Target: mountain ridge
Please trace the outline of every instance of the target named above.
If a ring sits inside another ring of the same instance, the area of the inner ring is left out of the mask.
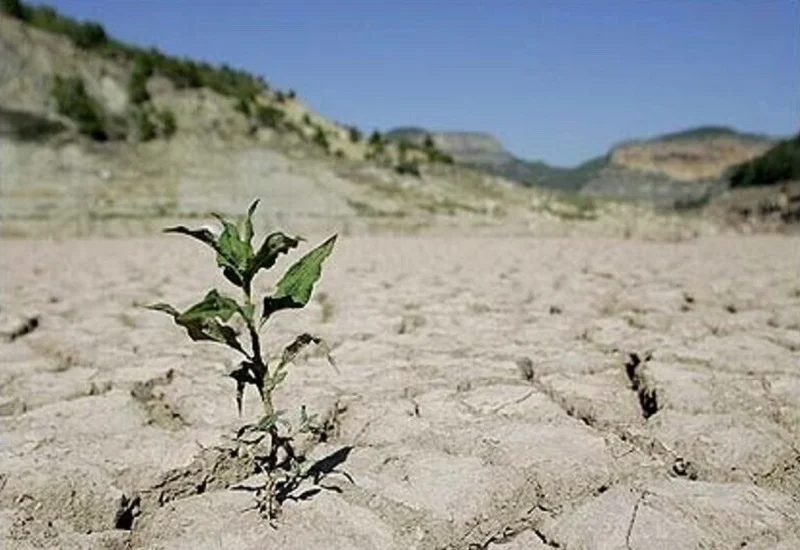
[[[528,185],[564,191],[585,191],[593,195],[620,198],[650,199],[659,202],[687,199],[686,194],[694,196],[700,187],[704,191],[723,188],[727,176],[732,168],[763,153],[776,142],[776,137],[744,132],[725,126],[701,125],[644,138],[622,140],[611,147],[607,153],[587,160],[577,166],[568,168],[553,166],[543,161],[522,159],[509,152],[496,137],[488,133],[471,131],[433,131],[418,127],[402,127],[386,132],[389,140],[418,142],[429,139],[458,162]]]

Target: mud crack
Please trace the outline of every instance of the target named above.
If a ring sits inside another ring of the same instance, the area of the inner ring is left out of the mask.
[[[627,550],[632,550],[631,543],[631,537],[633,530],[638,514],[639,509],[644,499],[648,493],[646,490],[641,492],[638,499],[633,508],[628,528],[626,534],[626,538],[625,540]]]
[[[645,365],[650,361],[651,356],[648,352],[642,360],[637,353],[629,353],[629,359],[625,364],[626,374],[631,383],[631,388],[637,392],[642,415],[646,419],[654,415],[659,409],[657,393],[645,371]]]

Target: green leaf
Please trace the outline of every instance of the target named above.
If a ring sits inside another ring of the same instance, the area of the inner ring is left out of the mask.
[[[233,315],[240,312],[240,306],[234,299],[219,293],[216,289],[212,289],[206,295],[202,301],[192,306],[184,312],[179,315],[178,320],[184,322],[191,322],[197,319],[201,319],[217,317],[223,321],[227,321]]]
[[[321,276],[322,264],[332,251],[338,235],[334,235],[304,256],[289,268],[277,285],[275,295],[264,298],[262,316],[262,320],[266,320],[274,312],[282,309],[301,308],[307,304],[310,298],[315,284]]]
[[[218,266],[222,267],[224,276],[234,284],[238,286],[243,286],[244,276],[249,264],[252,262],[253,254],[252,248],[249,242],[243,241],[240,237],[238,229],[235,224],[223,218],[219,215],[215,214],[215,216],[223,226],[223,230],[216,244],[218,254],[217,259]]]
[[[175,227],[170,227],[163,230],[164,233],[176,233],[188,235],[206,244],[211,247],[216,251],[217,249],[217,240],[215,235],[209,230],[204,228],[195,230],[182,226],[173,226]]]
[[[257,199],[253,201],[248,209],[247,215],[243,225],[242,234],[242,241],[250,245],[254,234],[253,230],[252,217],[260,201],[261,200]]]
[[[241,307],[239,312],[242,316],[249,324],[253,322],[254,315],[255,311],[255,305],[251,303],[241,306]]]
[[[314,414],[309,415],[305,405],[301,405],[300,414],[300,425],[297,431],[300,433],[307,433],[318,434],[322,432],[322,427],[318,422],[318,415]]]
[[[148,306],[148,309],[166,312],[172,316],[176,324],[185,328],[190,338],[196,341],[207,340],[224,344],[246,355],[246,353],[237,339],[237,333],[233,328],[222,323],[236,313],[242,314],[242,309],[236,301],[229,297],[222,295],[215,290],[210,290],[203,300],[181,313],[168,304],[161,303]]]
[[[288,374],[289,373],[285,370],[278,369],[272,376],[268,377],[265,381],[264,388],[267,393],[271,393],[275,388],[283,382]]]
[[[266,237],[264,241],[250,263],[245,274],[245,280],[249,283],[255,276],[259,270],[271,268],[276,262],[279,255],[288,253],[293,248],[297,247],[302,238],[298,237],[292,237],[280,232],[274,232]]]
[[[185,326],[190,337],[194,340],[207,340],[222,343],[246,355],[246,353],[237,339],[238,333],[231,327],[223,324],[213,319],[200,320],[190,323],[178,323]]]
[[[251,372],[253,365],[254,364],[248,361],[243,361],[239,366],[227,375],[236,380],[236,401],[238,413],[241,417],[243,402],[243,395],[246,384],[250,383],[255,384],[255,381]]]
[[[269,431],[280,422],[285,424],[287,422],[281,418],[285,415],[286,410],[280,410],[270,415],[266,415],[260,419],[260,421],[254,426],[256,430],[265,431]]]
[[[145,306],[146,309],[157,311],[161,311],[167,313],[173,317],[173,318],[177,317],[180,313],[172,306],[168,304],[164,303],[156,303],[158,304],[153,304]]]

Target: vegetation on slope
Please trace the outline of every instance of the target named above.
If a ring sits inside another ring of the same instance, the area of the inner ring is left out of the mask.
[[[167,55],[154,48],[146,49],[127,44],[109,37],[102,25],[96,22],[89,21],[81,22],[60,14],[54,9],[48,6],[34,6],[18,0],[0,0],[0,12],[23,21],[36,28],[67,37],[76,47],[98,53],[112,59],[134,62],[140,67],[149,67],[144,72],[151,74],[155,72],[171,80],[177,88],[196,88],[207,87],[223,95],[239,98],[250,98],[267,89],[267,84],[263,79],[225,65],[219,67]]]
[[[731,187],[747,187],[768,185],[790,180],[800,179],[800,132],[793,138],[779,142],[762,155],[739,165],[732,170],[730,177]]]
[[[351,155],[394,168],[397,172],[419,176],[419,163],[453,164],[453,158],[437,147],[430,135],[421,143],[393,144],[377,130],[366,143],[361,130],[344,124],[343,143],[338,141],[339,133],[310,118],[307,112],[300,121],[292,118],[293,107],[284,107],[285,102],[297,98],[294,91],[271,90],[263,78],[225,65],[218,66],[165,54],[155,48],[142,48],[119,41],[111,37],[100,23],[89,21],[79,21],[61,14],[51,7],[31,4],[17,0],[0,0],[0,12],[48,33],[64,36],[80,49],[101,56],[130,70],[127,91],[129,105],[125,115],[110,115],[104,112],[104,103],[88,93],[91,87],[75,76],[59,76],[51,91],[59,113],[73,120],[80,133],[98,141],[132,138],[141,141],[173,135],[177,129],[176,116],[170,111],[156,109],[147,86],[150,77],[160,76],[169,80],[176,89],[194,89],[207,88],[233,100],[231,107],[248,118],[251,136],[260,128],[295,133],[303,140],[315,145],[327,154],[346,157],[344,149],[349,149]]]
[[[56,75],[52,88],[51,93],[55,101],[58,112],[74,121],[78,127],[78,131],[98,141],[105,141],[109,138],[106,128],[106,117],[100,104],[90,97],[86,90],[83,80],[79,77],[63,77]]]
[[[749,133],[741,132],[733,128],[722,126],[699,126],[684,130],[661,135],[654,138],[650,141],[669,141],[692,140],[702,140],[726,137],[736,138],[741,140],[762,141],[769,139],[765,136]]]

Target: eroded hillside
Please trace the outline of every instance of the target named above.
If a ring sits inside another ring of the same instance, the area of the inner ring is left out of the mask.
[[[688,182],[720,179],[733,166],[747,161],[767,151],[773,144],[772,140],[748,136],[731,131],[720,129],[715,132],[671,136],[626,144],[615,148],[610,155],[610,164],[617,167],[649,173],[662,174],[674,180]]]
[[[153,220],[207,216],[210,211],[236,212],[255,195],[263,198],[265,219],[270,222],[289,222],[302,226],[416,226],[461,214],[491,221],[519,209],[528,212],[530,195],[520,202],[513,184],[449,166],[435,149],[399,147],[376,133],[368,137],[355,128],[332,123],[305,105],[294,93],[271,89],[266,82],[226,67],[216,68],[121,44],[107,38],[95,48],[78,45],[72,36],[41,30],[61,16],[44,8],[26,21],[0,15],[0,139],[2,143],[3,234],[85,234],[99,231],[125,234],[151,230]],[[171,117],[171,132],[163,121]]]
[[[406,143],[391,141],[376,131],[368,136],[356,128],[334,123],[309,108],[294,92],[273,89],[265,80],[226,66],[216,67],[117,42],[95,24],[70,21],[48,8],[30,8],[25,20],[0,14],[0,146],[2,150],[2,236],[48,236],[153,234],[170,221],[206,218],[213,211],[235,215],[256,196],[262,199],[260,224],[289,226],[294,231],[332,230],[415,230],[449,227],[563,234],[591,226],[593,233],[616,234],[649,231],[655,219],[648,207],[612,204],[525,188],[504,177],[457,164],[436,142]],[[660,220],[668,231],[698,231],[672,219]]]

